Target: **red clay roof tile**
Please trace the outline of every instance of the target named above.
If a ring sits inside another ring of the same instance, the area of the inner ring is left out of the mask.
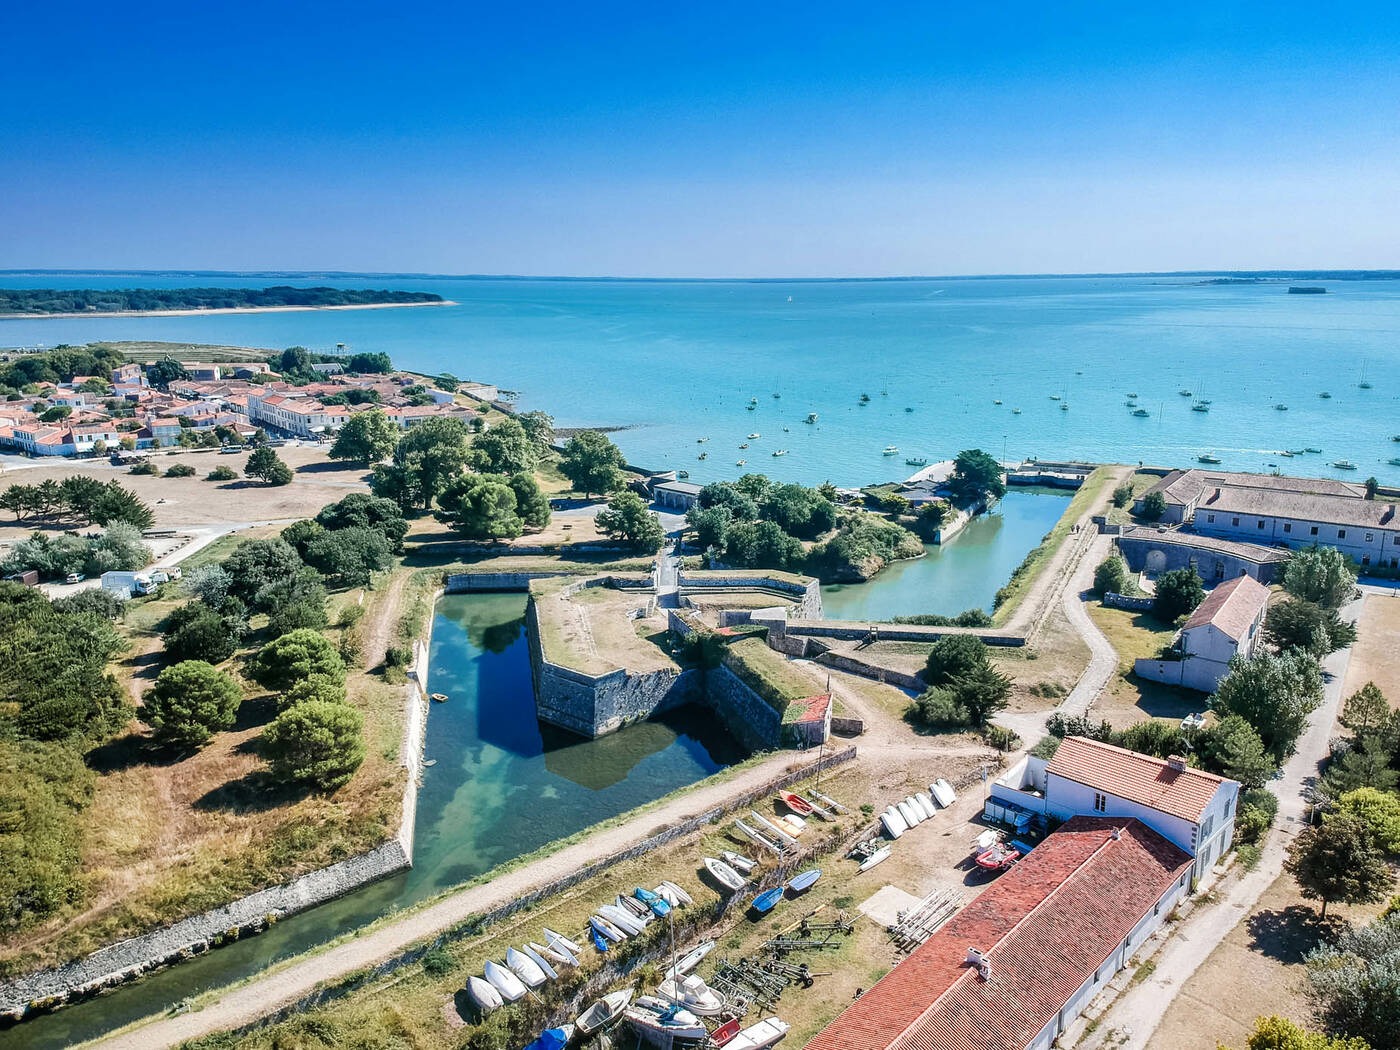
[[[1066,737],[1047,766],[1046,772],[1197,824],[1225,778],[1190,767],[1180,771],[1172,769],[1167,761],[1108,744],[1079,737]]]

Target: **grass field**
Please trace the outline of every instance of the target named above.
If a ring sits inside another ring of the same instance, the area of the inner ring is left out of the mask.
[[[1149,614],[1110,608],[1092,601],[1088,606],[1090,616],[1119,654],[1119,668],[1106,687],[1093,714],[1107,719],[1120,729],[1149,717],[1179,719],[1190,713],[1205,709],[1206,698],[1203,694],[1140,679],[1132,673],[1135,659],[1153,657],[1175,637],[1176,627],[1163,624]]]

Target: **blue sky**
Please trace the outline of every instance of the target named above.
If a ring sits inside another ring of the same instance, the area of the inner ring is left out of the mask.
[[[254,3],[18,4],[7,10],[0,96],[0,267],[301,269],[650,276],[818,276],[1400,265],[1400,8],[1377,3],[1044,4],[510,4]]]

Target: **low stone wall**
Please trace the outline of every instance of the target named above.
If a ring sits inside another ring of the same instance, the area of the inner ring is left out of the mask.
[[[817,663],[843,671],[890,684],[909,691],[922,692],[927,688],[927,684],[918,676],[864,661],[851,654],[826,651],[815,657]]]
[[[545,571],[533,572],[494,572],[453,574],[444,578],[444,591],[450,594],[480,592],[501,592],[528,591],[531,580],[569,576],[573,574],[563,572]]]
[[[861,735],[864,730],[864,724],[861,718],[833,716],[830,721],[831,732],[835,735],[850,737]]]
[[[0,1017],[19,1019],[31,1009],[47,1009],[123,983],[144,973],[192,957],[249,932],[258,932],[278,919],[337,898],[368,883],[402,871],[412,863],[401,842],[396,838],[373,851],[309,873],[288,883],[262,890],[231,904],[197,915],[165,928],[109,946],[69,965],[36,973],[0,985]]]
[[[677,578],[680,592],[739,590],[767,590],[783,595],[796,603],[794,617],[806,619],[819,618],[823,613],[819,581],[809,578],[799,582],[775,576],[764,575],[761,571],[745,572],[728,571],[720,573],[682,571]]]
[[[772,750],[783,746],[782,714],[775,709],[727,667],[721,665],[705,671],[705,698],[719,716],[729,732],[750,750]]]
[[[1019,647],[1025,645],[1025,636],[993,628],[939,627],[878,622],[800,620],[781,623],[765,618],[761,622],[770,628],[770,638],[774,633],[803,638],[810,637],[857,641],[864,640],[873,633],[879,641],[910,641],[931,643],[953,635],[965,634],[977,636],[990,646]]]
[[[1102,601],[1105,606],[1132,611],[1151,611],[1155,603],[1154,598],[1149,596],[1129,596],[1114,592],[1109,592],[1104,594]]]

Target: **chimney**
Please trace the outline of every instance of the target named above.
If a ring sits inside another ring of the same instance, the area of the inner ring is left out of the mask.
[[[1187,765],[1185,757],[1177,755],[1170,755],[1167,760],[1169,768],[1178,773],[1185,772]]]
[[[979,949],[969,946],[966,953],[964,965],[969,966],[980,966],[983,961],[983,953]]]

